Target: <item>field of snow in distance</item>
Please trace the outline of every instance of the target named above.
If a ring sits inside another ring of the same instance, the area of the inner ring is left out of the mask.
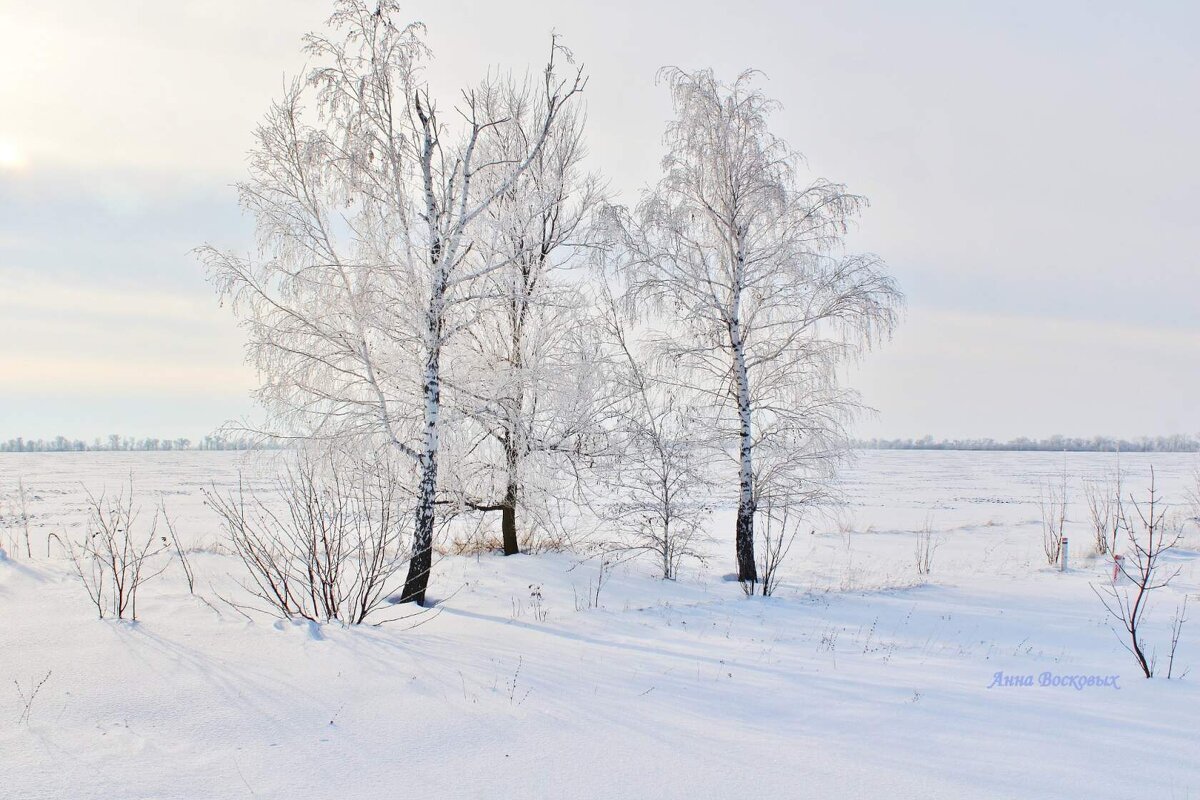
[[[923,798],[1200,798],[1200,534],[1193,525],[1171,561],[1181,574],[1147,612],[1146,635],[1163,663],[1172,614],[1187,593],[1196,605],[1176,656],[1176,672],[1192,669],[1182,680],[1144,679],[1112,630],[1093,588],[1111,579],[1111,563],[1091,553],[1082,482],[1116,467],[1112,454],[865,452],[844,473],[845,504],[817,518],[794,544],[777,597],[747,599],[738,584],[722,579],[732,568],[732,513],[713,514],[714,543],[707,565],[690,564],[678,582],[656,580],[650,562],[623,562],[592,602],[599,561],[582,553],[442,556],[429,587],[437,608],[417,618],[358,628],[293,622],[239,611],[241,564],[222,548],[218,521],[200,492],[245,485],[270,492],[274,456],[186,453],[0,454],[0,544],[8,554],[0,564],[0,798],[441,798]],[[194,597],[175,562],[142,589],[138,624],[99,620],[59,543],[85,535],[85,490],[116,489],[132,475],[145,514],[163,500],[175,518],[198,575]],[[1123,454],[1127,490],[1142,497],[1153,464],[1162,496],[1181,510],[1200,460],[1194,455]],[[1046,565],[1040,533],[1039,491],[1066,470],[1072,567],[1066,574]],[[938,544],[929,576],[916,571],[915,540],[927,526]],[[18,481],[26,490],[31,558],[15,516]]]

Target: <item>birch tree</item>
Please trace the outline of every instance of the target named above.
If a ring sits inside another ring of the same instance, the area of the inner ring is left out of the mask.
[[[589,335],[588,301],[578,276],[572,274],[587,246],[588,217],[602,197],[599,179],[583,172],[583,116],[567,108],[524,173],[504,190],[482,216],[480,251],[486,259],[505,265],[488,275],[489,296],[485,318],[469,332],[469,344],[478,357],[469,412],[482,428],[476,450],[482,465],[464,502],[476,511],[500,513],[504,554],[519,553],[518,508],[546,510],[551,495],[565,493],[564,481],[579,474],[580,461],[591,457],[602,439],[599,428],[607,401],[596,368],[595,336]],[[499,162],[517,160],[527,149],[545,112],[543,99],[526,84],[509,83],[487,98],[491,115],[511,120],[502,133],[486,142],[486,157]]]
[[[361,439],[392,448],[409,461],[414,487],[414,539],[401,601],[423,603],[431,569],[435,513],[440,501],[439,462],[448,435],[456,432],[443,391],[455,364],[444,359],[453,341],[477,321],[487,276],[505,263],[475,257],[478,221],[533,164],[563,111],[585,87],[582,69],[559,76],[560,61],[570,57],[554,38],[540,79],[541,113],[530,125],[524,150],[498,161],[482,156],[487,140],[502,135],[512,120],[491,115],[483,98],[495,90],[496,77],[464,91],[452,114],[443,115],[421,74],[429,55],[420,24],[401,24],[395,1],[338,0],[326,31],[305,37],[305,52],[316,65],[306,80],[293,82],[257,130],[248,180],[238,186],[242,203],[256,218],[259,250],[248,258],[206,247],[200,251],[219,292],[241,317],[248,334],[248,357],[263,378],[258,394],[280,429],[304,437]]]
[[[755,583],[754,520],[759,504],[770,494],[774,507],[811,500],[845,445],[844,428],[858,406],[857,396],[839,384],[838,367],[892,331],[902,298],[877,257],[844,253],[843,236],[866,202],[841,185],[823,180],[800,182],[801,158],[767,128],[775,104],[754,87],[755,74],[747,71],[730,84],[721,83],[710,70],[691,72],[673,68],[662,71],[672,97],[676,117],[667,125],[662,177],[631,214],[614,208],[613,218],[624,235],[632,296],[658,315],[657,348],[682,369],[680,388],[706,395],[716,444],[732,455],[737,467],[738,500],[735,536],[739,580]]]

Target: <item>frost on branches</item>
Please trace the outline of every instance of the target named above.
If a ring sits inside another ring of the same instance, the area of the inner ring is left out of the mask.
[[[705,396],[715,446],[734,457],[738,478],[736,549],[739,580],[753,584],[758,580],[754,549],[754,520],[761,503],[769,500],[774,507],[807,503],[820,494],[822,480],[848,446],[844,428],[859,405],[857,395],[839,384],[837,368],[892,331],[902,297],[876,256],[844,254],[843,237],[866,200],[827,180],[800,183],[798,155],[768,130],[768,118],[775,104],[754,87],[755,73],[743,73],[731,85],[718,81],[709,70],[693,72],[672,68],[661,73],[670,88],[676,115],[666,130],[662,178],[631,213],[612,208],[611,218],[620,236],[632,301],[642,306],[654,326],[647,339],[680,369],[679,389]]]
[[[401,461],[400,479],[411,500],[413,540],[402,600],[424,604],[436,524],[458,513],[498,513],[506,554],[591,508],[588,485],[618,491],[607,526],[626,539],[637,519],[631,546],[658,554],[664,576],[673,575],[698,529],[697,502],[716,477],[706,453],[726,453],[737,476],[736,550],[740,580],[756,585],[755,516],[814,501],[846,448],[845,427],[860,403],[840,382],[837,369],[893,330],[901,297],[876,257],[844,252],[843,236],[866,201],[837,184],[798,178],[799,157],[767,129],[772,103],[755,88],[753,72],[724,85],[709,72],[663,71],[675,105],[661,179],[632,212],[605,204],[599,178],[583,169],[582,69],[559,70],[572,56],[552,37],[546,66],[533,76],[490,74],[444,114],[421,74],[430,57],[420,24],[400,24],[394,1],[339,0],[326,33],[306,36],[305,49],[316,68],[290,86],[259,127],[240,201],[257,221],[258,249],[247,257],[207,247],[200,251],[218,291],[243,321],[274,435],[335,443]]]
[[[248,332],[250,360],[264,378],[258,394],[282,433],[313,439],[357,440],[369,447],[389,447],[406,457],[412,472],[415,518],[411,560],[401,600],[423,604],[431,566],[435,513],[448,491],[439,478],[439,459],[466,440],[460,402],[455,397],[455,370],[470,368],[453,357],[455,344],[480,318],[482,303],[494,295],[494,275],[510,266],[511,257],[483,245],[486,216],[532,166],[586,82],[580,69],[559,75],[560,61],[571,59],[554,38],[544,72],[522,92],[537,104],[519,124],[491,100],[509,89],[510,80],[492,77],[463,92],[461,102],[445,115],[421,77],[421,65],[430,57],[420,24],[399,25],[397,3],[339,0],[326,33],[306,36],[306,54],[318,66],[274,103],[256,133],[249,179],[239,186],[242,203],[257,219],[258,250],[247,258],[207,247],[200,252],[222,297],[230,302]],[[496,158],[500,140],[520,143],[506,158]]]

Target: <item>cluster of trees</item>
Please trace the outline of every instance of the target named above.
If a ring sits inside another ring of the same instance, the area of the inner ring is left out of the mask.
[[[1134,440],[1098,436],[1088,438],[1055,436],[1044,439],[1016,438],[1003,443],[989,438],[975,439],[934,440],[931,435],[918,439],[875,439],[855,442],[855,447],[863,449],[919,450],[951,450],[1093,452],[1200,452],[1200,438],[1184,435],[1145,437]]]
[[[312,72],[291,84],[256,129],[248,179],[239,186],[241,203],[256,220],[257,249],[245,255],[206,246],[199,251],[216,289],[243,322],[250,360],[264,378],[257,396],[269,413],[268,434],[326,444],[397,464],[413,529],[403,601],[424,603],[436,526],[454,514],[498,514],[506,553],[517,552],[520,532],[568,521],[594,504],[638,546],[658,555],[668,578],[698,527],[698,511],[726,485],[737,504],[737,576],[752,589],[759,580],[755,551],[755,519],[814,502],[847,444],[846,426],[858,407],[857,395],[838,383],[838,367],[892,332],[902,298],[876,257],[845,254],[842,238],[866,202],[838,183],[800,179],[801,158],[767,128],[774,104],[758,90],[753,72],[724,84],[709,71],[663,70],[674,106],[660,179],[632,209],[611,202],[599,177],[585,168],[583,94],[588,77],[554,36],[543,69],[523,77],[497,72],[463,91],[456,106],[446,107],[434,96],[421,71],[430,57],[421,25],[402,23],[394,0],[339,0],[327,30],[304,39]]]
[[[90,442],[58,436],[51,439],[27,439],[19,437],[0,442],[0,452],[73,452],[96,451],[168,451],[198,449],[203,450],[239,450],[280,447],[281,443],[257,437],[226,437],[210,435],[195,443],[186,438],[165,439],[128,437],[113,434],[105,438],[95,438]]]

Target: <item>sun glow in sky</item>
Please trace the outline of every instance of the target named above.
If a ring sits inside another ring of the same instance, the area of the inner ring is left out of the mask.
[[[19,148],[10,142],[0,139],[0,170],[11,171],[21,170],[27,163],[26,158]]]

